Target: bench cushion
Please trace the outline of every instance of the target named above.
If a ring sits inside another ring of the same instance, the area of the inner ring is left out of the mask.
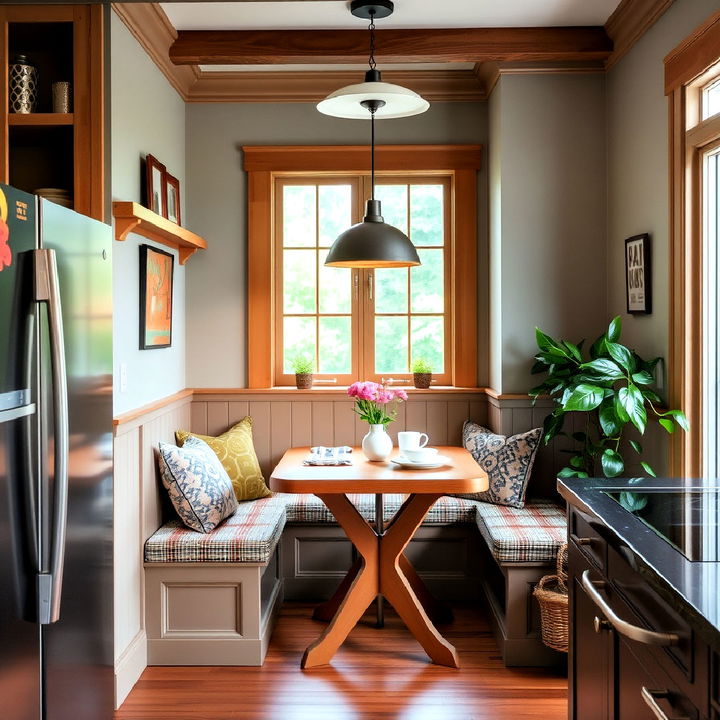
[[[277,498],[283,498],[286,504],[287,522],[298,524],[332,524],[336,522],[334,517],[320,499],[313,495],[303,494],[277,494]],[[443,496],[433,506],[424,520],[424,524],[439,524],[437,525],[474,522],[476,502],[456,497]],[[375,494],[354,494],[348,496],[368,522],[375,522]],[[384,499],[384,521],[388,521],[395,515],[407,496],[402,494],[385,494]]]
[[[559,546],[566,541],[566,517],[564,509],[548,501],[528,501],[522,509],[480,502],[476,504],[476,519],[479,530],[498,563],[542,562],[549,563],[555,560]]]
[[[205,535],[186,528],[179,520],[171,520],[158,529],[145,543],[145,561],[151,563],[188,562],[267,563],[272,556],[286,522],[285,505],[274,497],[246,502],[239,502],[236,512],[217,528]]]

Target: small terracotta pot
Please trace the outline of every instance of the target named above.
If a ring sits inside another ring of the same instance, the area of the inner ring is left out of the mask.
[[[302,373],[295,375],[296,381],[296,385],[297,389],[311,389],[313,385],[313,373]]]
[[[415,388],[422,389],[426,389],[430,388],[432,376],[432,373],[413,373],[413,380]]]

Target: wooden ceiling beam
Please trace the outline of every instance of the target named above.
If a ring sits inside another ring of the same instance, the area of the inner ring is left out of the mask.
[[[377,58],[387,63],[411,62],[559,61],[606,60],[612,52],[613,44],[603,27],[554,27],[550,28],[480,28],[458,29],[394,29],[377,31]],[[318,63],[322,64],[366,62],[368,54],[368,33],[364,30],[283,30],[279,31],[180,31],[169,51],[170,60],[177,65],[241,64],[247,65]]]

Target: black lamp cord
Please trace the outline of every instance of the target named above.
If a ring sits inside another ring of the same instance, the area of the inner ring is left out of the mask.
[[[370,23],[368,27],[370,34],[370,45],[369,66],[372,71],[376,68],[376,62],[374,57],[375,47],[375,27],[374,18],[375,14],[374,9],[370,8]]]
[[[369,108],[371,116],[371,199],[374,200],[375,180],[375,117],[376,109],[374,106]]]

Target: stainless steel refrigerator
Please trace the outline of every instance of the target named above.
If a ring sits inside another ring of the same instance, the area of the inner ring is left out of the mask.
[[[111,231],[108,226],[8,186],[0,185],[0,716],[5,720],[104,720],[112,717],[113,699],[112,596],[112,354]]]

